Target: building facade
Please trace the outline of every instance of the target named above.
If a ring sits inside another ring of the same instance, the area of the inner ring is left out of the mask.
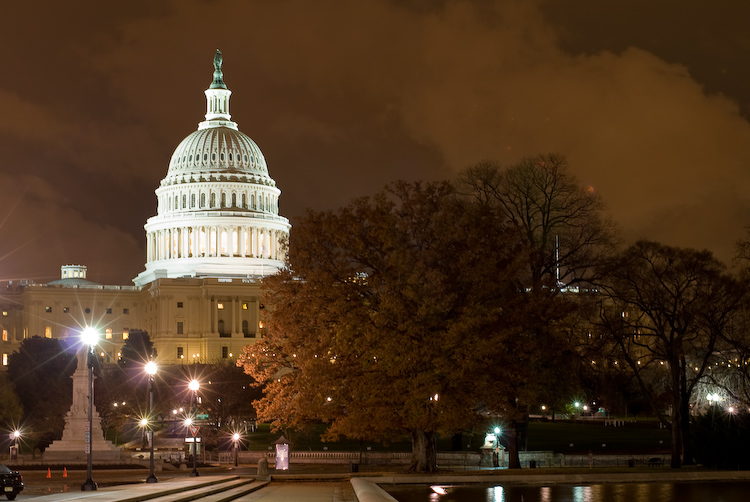
[[[238,129],[229,112],[230,91],[223,81],[223,58],[218,49],[214,59],[213,81],[205,92],[207,111],[197,130],[185,138],[174,151],[165,176],[156,190],[157,214],[146,221],[146,269],[133,279],[134,285],[103,285],[87,280],[87,268],[80,264],[62,266],[60,279],[47,284],[24,282],[9,283],[0,299],[0,351],[3,366],[23,339],[34,336],[65,339],[76,337],[85,326],[95,326],[101,333],[100,351],[106,361],[115,362],[132,329],[148,331],[162,364],[208,363],[237,357],[243,347],[262,337],[264,330],[261,299],[262,278],[277,271],[284,263],[290,227],[288,220],[279,214],[280,191],[269,174],[265,158],[256,143]]]

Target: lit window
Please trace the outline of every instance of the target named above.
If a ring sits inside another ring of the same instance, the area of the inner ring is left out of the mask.
[[[50,313],[52,312],[52,307],[50,306],[46,306],[45,308],[45,312]]]
[[[2,332],[2,341],[7,342],[8,340],[8,333],[7,329],[3,329]]]
[[[242,305],[242,309],[245,310],[249,309],[248,308],[248,304],[247,303],[243,303]]]
[[[51,326],[46,326],[45,329],[45,338],[52,338],[52,330]]]
[[[8,364],[8,355],[7,353],[3,353],[2,358],[2,364],[3,366],[7,366]]]
[[[111,328],[107,328],[105,331],[105,337],[107,340],[111,340],[113,336],[113,333]]]
[[[4,317],[8,316],[8,312],[7,311],[3,311],[2,314]]]
[[[122,335],[123,340],[125,340],[129,339],[129,328],[124,328]]]
[[[217,304],[217,309],[220,310],[224,309],[224,307],[223,302],[222,304],[221,302]]]
[[[63,309],[63,313],[69,313],[70,309],[69,307],[64,307]]]

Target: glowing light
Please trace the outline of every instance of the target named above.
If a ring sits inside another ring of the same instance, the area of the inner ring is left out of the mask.
[[[140,421],[140,426],[142,427],[146,427],[148,424],[148,419],[146,418],[142,418]]]
[[[234,433],[232,436],[233,441],[237,442],[240,438],[240,434],[238,433]]]
[[[155,362],[154,361],[150,361],[145,365],[145,369],[146,373],[152,376],[156,374],[157,370],[157,366]]]
[[[189,390],[194,391],[200,390],[199,389],[200,385],[198,381],[195,379],[194,379],[190,381],[188,386]]]
[[[435,494],[443,495],[447,494],[447,491],[441,486],[431,486],[431,488]]]
[[[95,345],[98,343],[99,335],[96,329],[92,327],[87,326],[81,333],[81,341],[86,345],[90,347]]]

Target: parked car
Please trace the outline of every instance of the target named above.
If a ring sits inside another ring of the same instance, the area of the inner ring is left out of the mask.
[[[4,465],[0,465],[0,489],[6,496],[8,500],[14,500],[18,494],[22,491],[24,487],[22,475],[18,471],[14,471]]]

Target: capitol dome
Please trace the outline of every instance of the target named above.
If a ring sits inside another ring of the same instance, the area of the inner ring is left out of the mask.
[[[274,273],[283,265],[290,226],[287,219],[278,214],[278,200],[281,192],[269,174],[265,158],[257,144],[240,130],[229,114],[229,100],[231,93],[223,81],[221,52],[217,50],[214,60],[214,79],[205,93],[207,102],[206,120],[199,123],[198,130],[187,136],[178,146],[172,155],[166,175],[156,192],[158,204],[157,215],[149,219],[145,226],[147,237],[147,269],[134,279],[136,285],[145,285],[160,277],[260,277]]]

